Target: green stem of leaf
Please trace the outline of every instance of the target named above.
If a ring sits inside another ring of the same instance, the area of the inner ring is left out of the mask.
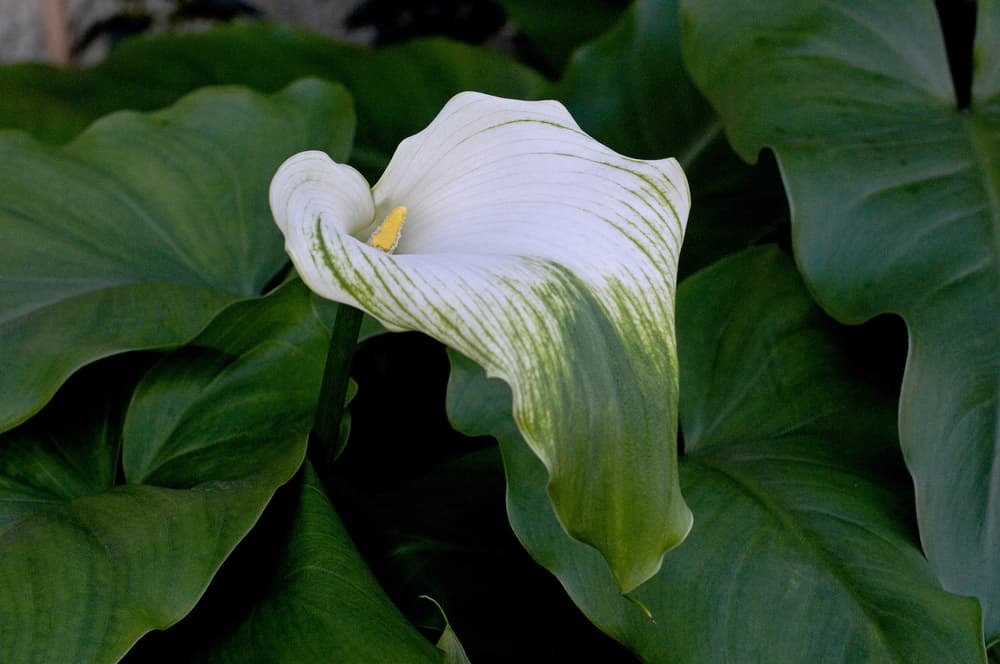
[[[321,469],[321,474],[331,466],[342,450],[342,442],[340,438],[341,421],[344,413],[351,366],[363,316],[360,310],[342,304],[338,306],[333,326],[313,428],[313,460]]]

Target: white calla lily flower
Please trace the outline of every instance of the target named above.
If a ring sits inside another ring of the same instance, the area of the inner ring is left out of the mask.
[[[673,319],[677,260],[690,204],[686,177],[675,159],[645,161],[623,157],[586,135],[561,104],[553,101],[516,101],[467,92],[454,96],[426,129],[402,142],[374,188],[355,170],[315,151],[295,155],[282,165],[271,184],[270,203],[293,263],[306,284],[321,296],[361,309],[392,330],[420,330],[469,357],[512,387],[514,418],[524,438],[549,472],[549,495],[558,518],[572,537],[595,546],[604,556],[622,591],[629,592],[657,572],[665,552],[685,539],[693,519],[680,493],[676,457],[678,378]]]

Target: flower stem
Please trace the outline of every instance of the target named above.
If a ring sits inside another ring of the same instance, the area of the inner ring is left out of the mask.
[[[340,437],[341,422],[344,413],[352,360],[356,346],[363,315],[362,311],[340,303],[335,317],[313,427],[313,441],[311,457],[323,476],[343,449]]]

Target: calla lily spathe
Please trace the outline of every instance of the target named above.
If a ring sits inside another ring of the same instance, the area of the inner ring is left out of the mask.
[[[570,535],[599,549],[624,593],[656,574],[665,552],[685,539],[693,519],[680,494],[676,458],[678,379],[673,320],[676,266],[691,199],[684,174],[675,159],[644,161],[621,156],[585,134],[562,105],[553,101],[516,101],[468,92],[453,97],[428,127],[400,144],[381,179],[372,188],[358,172],[316,151],[297,154],[283,164],[271,182],[270,203],[288,252],[305,284],[324,297],[362,309],[392,330],[419,330],[460,351],[511,386],[514,418],[525,440],[549,471],[549,493],[555,512]]]

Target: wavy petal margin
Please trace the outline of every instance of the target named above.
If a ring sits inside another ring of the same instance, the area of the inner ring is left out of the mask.
[[[691,200],[684,172],[675,160],[642,161],[621,156],[586,135],[560,103],[516,101],[467,92],[454,96],[426,129],[401,143],[380,181],[371,189],[357,172],[314,151],[289,158],[273,178],[270,198],[274,218],[286,237],[286,248],[303,280],[321,296],[360,308],[393,330],[420,330],[463,353],[512,386],[514,419],[527,442],[549,472],[549,496],[568,534],[602,552],[623,592],[629,592],[657,572],[666,551],[683,541],[694,520],[679,491],[676,453],[678,374],[673,318],[677,261]],[[364,243],[374,228],[397,206],[407,206],[408,214],[395,254],[388,254]]]

